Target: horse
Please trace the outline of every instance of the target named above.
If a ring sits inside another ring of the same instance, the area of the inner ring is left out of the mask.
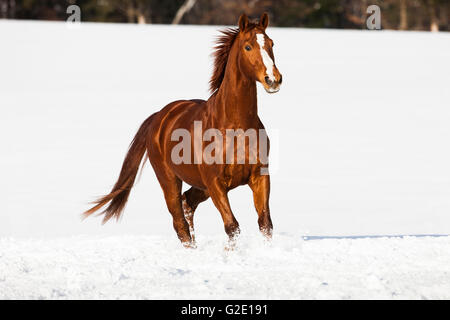
[[[183,246],[187,248],[195,248],[194,213],[198,205],[210,197],[221,215],[230,243],[234,243],[240,232],[239,224],[230,207],[228,192],[241,185],[248,185],[253,193],[254,206],[257,212],[260,232],[268,239],[272,239],[273,227],[269,207],[270,179],[267,160],[263,162],[260,154],[256,153],[256,161],[248,161],[256,152],[246,149],[243,161],[239,161],[234,153],[239,151],[233,142],[235,137],[254,129],[258,137],[258,146],[265,129],[258,115],[256,82],[260,82],[268,93],[278,92],[282,81],[282,76],[276,66],[273,51],[273,40],[269,38],[265,32],[269,22],[268,13],[263,13],[258,21],[252,21],[243,13],[239,18],[237,27],[230,27],[222,30],[214,48],[214,70],[209,83],[211,94],[208,100],[180,100],[172,102],[145,120],[140,127],[131,143],[122,166],[119,177],[110,193],[93,202],[93,207],[84,213],[85,218],[107,205],[106,209],[100,213],[104,215],[103,224],[113,217],[119,220],[127,201],[144,156],[149,159],[163,192],[168,210],[172,216],[174,229]],[[224,164],[225,147],[216,144],[211,156],[218,161],[198,161],[198,154],[204,152],[207,147],[205,141],[194,140],[187,143],[188,149],[182,150],[182,158],[187,161],[174,161],[174,149],[178,144],[173,134],[177,130],[194,136],[199,123],[202,128],[215,130],[214,142],[219,135],[231,129],[242,131],[226,143],[227,149],[231,144],[233,153]],[[183,181],[192,187],[182,194]],[[245,147],[251,146],[249,140],[244,135]]]

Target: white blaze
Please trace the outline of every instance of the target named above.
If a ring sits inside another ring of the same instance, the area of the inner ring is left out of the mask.
[[[267,75],[271,81],[275,81],[275,76],[274,78],[273,71],[274,63],[273,61],[267,52],[264,48],[265,41],[264,36],[263,34],[256,34],[257,39],[257,43],[258,43],[260,47],[260,51],[264,65],[265,65]]]

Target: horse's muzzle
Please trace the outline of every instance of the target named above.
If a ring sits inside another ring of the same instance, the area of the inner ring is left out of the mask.
[[[283,75],[279,74],[279,79],[275,79],[275,81],[273,81],[267,76],[265,76],[265,82],[267,85],[268,86],[264,85],[265,90],[269,93],[274,93],[279,92],[282,81],[282,76]]]

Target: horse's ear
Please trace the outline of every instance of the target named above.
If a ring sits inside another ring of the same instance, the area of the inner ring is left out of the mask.
[[[249,23],[249,21],[247,16],[244,12],[240,17],[239,20],[238,25],[241,32],[244,31],[247,27]]]
[[[262,28],[266,29],[268,25],[269,21],[269,17],[267,13],[265,12],[261,15],[259,23]]]

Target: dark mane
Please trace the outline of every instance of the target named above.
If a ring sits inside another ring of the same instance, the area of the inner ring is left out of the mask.
[[[239,28],[232,27],[219,31],[222,33],[217,39],[215,43],[214,51],[212,55],[214,59],[214,68],[213,73],[209,82],[210,88],[211,93],[214,93],[220,86],[223,80],[230,50],[231,50],[233,44],[239,33]],[[257,24],[250,22],[246,29],[253,29]]]

